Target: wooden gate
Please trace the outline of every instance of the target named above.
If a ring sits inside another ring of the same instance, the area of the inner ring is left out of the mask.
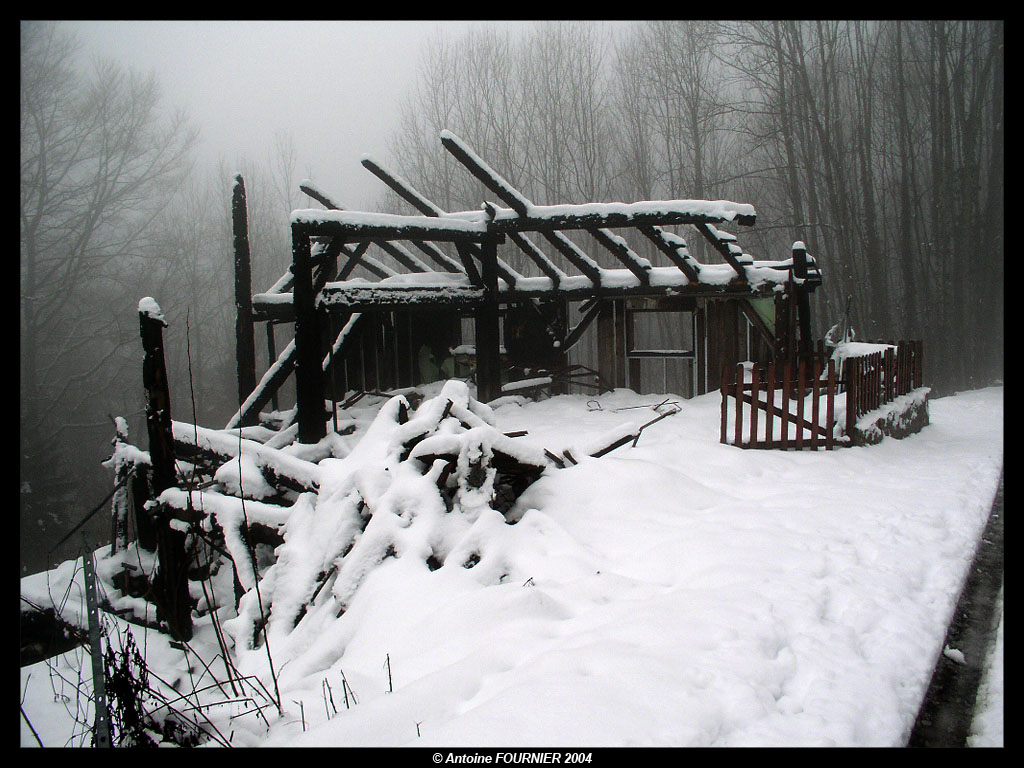
[[[724,369],[721,386],[721,442],[745,448],[818,449],[832,450],[835,444],[835,398],[837,383],[835,361],[815,356],[807,360],[779,364],[771,363],[765,368],[756,363],[739,365]],[[728,425],[731,400],[733,404],[734,418],[731,433]]]

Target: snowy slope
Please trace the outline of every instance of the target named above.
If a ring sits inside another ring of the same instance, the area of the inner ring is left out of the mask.
[[[900,746],[909,734],[997,484],[1003,454],[1002,387],[932,400],[930,427],[905,440],[826,452],[746,451],[718,444],[718,394],[677,402],[682,410],[645,430],[638,443],[561,470],[549,469],[519,500],[509,525],[493,509],[476,509],[456,529],[439,527],[437,509],[400,516],[399,551],[364,574],[341,617],[329,622],[311,614],[292,631],[269,636],[285,715],[265,708],[268,723],[225,706],[210,716],[234,745],[307,746]],[[663,397],[620,390],[600,397],[575,396],[497,407],[492,416],[502,431],[528,430],[527,440],[556,452],[652,419]],[[46,745],[64,740],[71,731],[44,664],[22,669],[26,712]],[[184,673],[183,655],[150,631],[147,657],[167,680]],[[240,653],[240,669],[271,684],[265,649]],[[193,646],[209,661],[216,653],[211,629],[200,620]],[[443,546],[446,565],[431,571],[422,554]],[[45,574],[22,579],[22,593],[45,589]],[[82,665],[88,678],[88,658],[80,651],[63,673]],[[342,704],[342,675],[359,703]],[[36,743],[22,719],[22,745]]]

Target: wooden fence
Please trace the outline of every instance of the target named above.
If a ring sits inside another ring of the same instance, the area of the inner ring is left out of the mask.
[[[721,442],[746,448],[817,449],[823,447],[827,450],[834,448],[835,402],[837,382],[835,361],[815,357],[808,361],[769,364],[766,370],[756,363],[751,366],[740,364],[733,370],[725,369],[722,377]],[[731,437],[728,428],[729,399],[734,402],[735,417]]]
[[[859,417],[922,385],[922,343],[918,341],[870,342],[881,347],[876,351],[839,360],[826,358],[821,349],[804,360],[763,367],[758,364],[742,364],[723,370],[720,442],[745,448],[818,449],[832,450],[837,444],[847,444],[847,438],[836,436],[837,414],[836,395],[844,393],[845,435],[852,436]],[[734,416],[730,425],[730,400]]]
[[[915,340],[894,342],[870,342],[876,344],[887,344],[886,348],[864,356],[850,357],[844,360],[846,389],[846,434],[852,435],[858,419],[865,414],[886,404],[922,385],[922,341]]]

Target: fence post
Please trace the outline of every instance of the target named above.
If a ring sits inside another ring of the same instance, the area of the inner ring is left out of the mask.
[[[857,380],[859,364],[858,363],[859,358],[848,358],[843,361],[846,372],[846,435],[852,440],[857,419],[857,407],[858,391]]]
[[[773,447],[774,443],[774,397],[776,381],[776,365],[774,361],[769,364],[767,388],[766,427],[765,432],[766,438],[765,443],[766,447]]]
[[[729,387],[727,374],[729,369],[723,365],[721,376],[721,384],[720,389],[722,398],[721,409],[720,443],[727,444],[727,423],[728,403]]]

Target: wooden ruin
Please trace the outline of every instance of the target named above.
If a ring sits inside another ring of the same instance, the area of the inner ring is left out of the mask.
[[[678,358],[693,360],[691,395],[713,390],[720,370],[752,357],[764,362],[790,360],[811,354],[809,295],[821,281],[820,269],[800,242],[784,261],[754,260],[720,224],[754,225],[753,207],[725,201],[679,200],[542,206],[533,204],[453,133],[441,134],[442,145],[499,200],[472,211],[448,213],[423,196],[410,183],[367,157],[362,164],[421,214],[412,216],[347,211],[309,182],[300,188],[327,210],[298,210],[292,213],[292,267],[268,291],[250,296],[244,285],[249,273],[242,179],[237,177],[234,204],[239,393],[255,380],[252,333],[243,332],[248,324],[266,322],[270,367],[248,394],[227,427],[252,425],[294,371],[299,442],[315,443],[327,434],[327,401],[338,402],[355,392],[387,390],[424,383],[423,352],[462,352],[481,401],[489,402],[502,394],[547,385],[560,392],[577,385],[603,390],[637,384],[643,359]],[[691,325],[689,349],[645,349],[637,346],[637,319],[649,312],[668,312]],[[689,224],[721,255],[725,264],[702,264],[692,257],[683,238],[662,228]],[[598,370],[568,366],[568,352],[597,321]],[[653,244],[673,266],[657,267],[636,253],[615,230],[631,230]],[[619,266],[606,269],[567,234],[584,232]],[[523,275],[500,256],[502,246],[522,252],[541,275]],[[275,325],[294,322],[294,339],[277,355]],[[562,257],[570,272],[557,265],[531,238],[539,238]],[[393,259],[404,271],[398,272],[370,254],[372,246]],[[461,343],[463,319],[473,323],[474,345]],[[578,305],[580,321],[568,328],[569,303]],[[376,282],[351,277],[358,266],[377,278]],[[530,374],[505,382],[509,367]],[[447,255],[437,244],[453,243],[457,258]]]

